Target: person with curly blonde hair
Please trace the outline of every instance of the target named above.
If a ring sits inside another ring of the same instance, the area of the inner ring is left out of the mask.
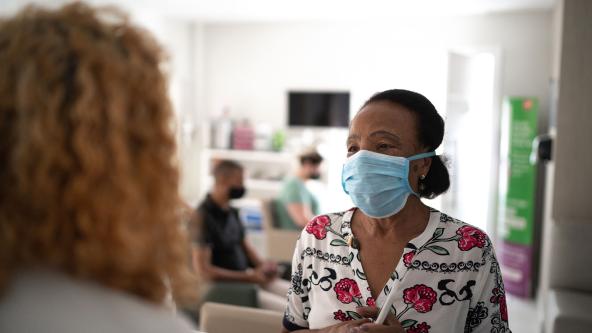
[[[79,2],[54,10],[28,7],[15,16],[0,22],[0,332],[189,332],[191,328],[188,322],[175,316],[163,306],[169,291],[177,301],[189,300],[195,287],[188,265],[186,236],[180,224],[181,203],[178,196],[178,174],[171,105],[167,93],[167,83],[160,67],[165,57],[159,46],[146,32],[130,24],[124,15],[113,9],[95,9]]]

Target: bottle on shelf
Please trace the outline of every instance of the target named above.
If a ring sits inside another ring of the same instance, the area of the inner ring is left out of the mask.
[[[212,147],[218,149],[227,149],[231,148],[232,125],[232,121],[230,117],[230,108],[227,106],[225,106],[220,117],[214,120],[212,128]]]
[[[252,150],[254,145],[255,134],[253,128],[248,120],[246,118],[242,121],[233,128],[232,135],[232,145],[233,149],[240,150]]]

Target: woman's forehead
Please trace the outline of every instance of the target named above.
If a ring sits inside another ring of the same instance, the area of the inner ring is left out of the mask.
[[[381,131],[391,132],[400,136],[415,135],[415,119],[412,113],[407,109],[400,105],[388,102],[376,102],[365,106],[354,118],[351,123],[350,130],[350,134],[361,135],[368,135],[374,132]]]

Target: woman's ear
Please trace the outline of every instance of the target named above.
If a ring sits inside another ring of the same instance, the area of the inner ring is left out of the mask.
[[[430,169],[432,162],[432,158],[430,157],[425,157],[427,158],[422,158],[415,161],[414,160],[415,164],[413,167],[413,171],[417,173],[418,177],[424,176],[428,176],[427,175]]]
[[[412,165],[413,175],[409,175],[412,188],[415,192],[419,192],[423,191],[421,183],[427,175],[430,169],[432,162],[432,158],[429,157],[420,159],[411,162],[413,163],[413,167]]]
[[[420,164],[419,171],[420,169],[420,175],[427,176],[428,173],[430,169],[432,162],[432,158],[430,157],[425,158],[421,159]]]

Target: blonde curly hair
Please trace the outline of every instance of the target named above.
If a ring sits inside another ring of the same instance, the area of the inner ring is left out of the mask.
[[[79,2],[53,11],[29,6],[11,19],[0,21],[0,171],[0,291],[6,289],[12,277],[19,271],[39,267],[54,269],[75,277],[92,280],[111,288],[124,291],[156,303],[162,302],[169,287],[177,300],[192,295],[193,283],[187,264],[187,243],[179,222],[180,204],[171,106],[167,94],[167,84],[160,66],[165,57],[159,46],[145,31],[131,25],[124,15],[113,9],[94,9]]]

